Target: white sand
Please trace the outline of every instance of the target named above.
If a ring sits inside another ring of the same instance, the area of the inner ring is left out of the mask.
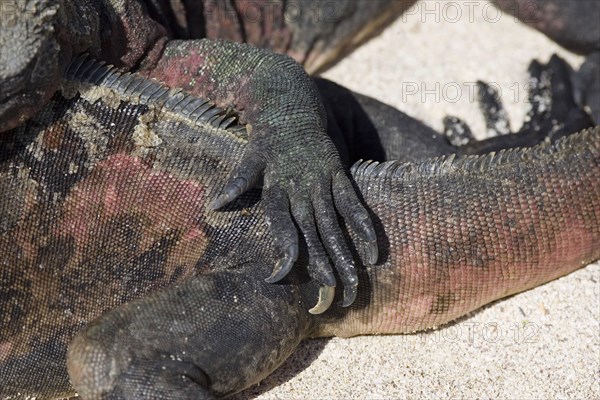
[[[491,305],[458,323],[428,334],[370,337],[308,341],[301,345],[293,357],[264,382],[237,395],[236,399],[256,398],[267,399],[425,398],[429,399],[454,397],[479,398],[600,398],[600,265],[596,263],[557,281]],[[350,88],[388,103],[440,130],[442,118],[449,113],[466,119],[476,133],[484,133],[484,125],[476,104],[469,97],[469,88],[476,78],[499,84],[514,128],[518,128],[526,110],[525,96],[526,68],[532,57],[545,61],[554,51],[576,66],[582,62],[581,58],[565,51],[539,33],[522,25],[506,14],[498,17],[497,10],[484,1],[471,2],[472,20],[467,4],[452,2],[453,6],[417,3],[416,13],[400,19],[380,36],[357,51],[324,76]],[[457,16],[454,6],[459,4],[461,16]]]

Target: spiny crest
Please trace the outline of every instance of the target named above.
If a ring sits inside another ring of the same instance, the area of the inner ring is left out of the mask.
[[[185,118],[195,125],[207,124],[212,127],[237,132],[245,131],[245,126],[239,123],[239,115],[232,110],[220,108],[210,101],[190,94],[179,88],[169,88],[157,81],[129,72],[120,72],[116,67],[94,59],[86,53],[75,58],[66,71],[66,78],[94,85],[106,87],[127,98],[135,98],[140,104],[156,106]]]
[[[384,179],[403,179],[412,176],[429,176],[448,173],[459,170],[483,172],[491,168],[518,162],[539,160],[550,154],[561,154],[568,150],[587,152],[595,156],[600,156],[600,126],[596,126],[562,138],[553,143],[545,142],[530,148],[511,148],[489,153],[484,155],[476,155],[458,156],[454,154],[440,156],[417,163],[403,162],[398,160],[381,162],[359,160],[351,168],[352,175],[356,177],[374,177]]]

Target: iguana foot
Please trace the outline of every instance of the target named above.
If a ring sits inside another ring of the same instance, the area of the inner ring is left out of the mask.
[[[290,271],[299,256],[299,240],[294,220],[301,231],[308,248],[310,277],[321,284],[319,300],[310,312],[315,314],[325,312],[331,304],[336,284],[336,278],[329,260],[334,261],[334,267],[344,287],[342,307],[350,306],[355,299],[358,279],[353,259],[338,221],[337,212],[367,245],[369,256],[366,263],[375,264],[378,256],[375,232],[368,213],[359,200],[344,170],[333,145],[325,136],[325,131],[321,135],[317,131],[304,133],[300,143],[290,143],[290,148],[279,148],[275,150],[268,141],[260,140],[254,143],[249,143],[246,155],[234,172],[220,194],[211,205],[213,209],[218,209],[233,201],[240,195],[256,185],[264,173],[263,197],[265,204],[266,222],[272,234],[279,259],[270,275],[265,280],[272,284],[284,278]],[[299,151],[306,151],[307,155],[300,155]],[[314,163],[318,170],[310,166]]]
[[[575,91],[572,80],[573,72],[568,63],[557,55],[552,55],[547,64],[541,64],[535,60],[531,62],[528,71],[530,78],[530,84],[528,96],[528,102],[530,106],[522,126],[517,133],[533,135],[539,132],[549,140],[554,141],[559,138],[584,129],[592,125],[590,117],[575,101]]]
[[[286,276],[298,258],[299,240],[295,221],[303,235],[308,247],[310,277],[321,284],[323,293],[332,291],[336,281],[329,259],[333,262],[340,280],[344,286],[343,306],[351,305],[355,297],[358,280],[353,258],[337,219],[338,213],[369,247],[369,264],[377,261],[377,248],[375,231],[368,213],[361,203],[342,165],[334,145],[326,134],[325,111],[314,83],[300,66],[289,57],[245,45],[223,41],[169,41],[161,59],[149,75],[173,87],[179,87],[193,94],[213,100],[221,107],[236,110],[247,127],[248,139],[244,156],[210,206],[214,209],[220,209],[263,180],[263,197],[268,225],[274,239],[275,248],[280,257],[266,282],[276,282]],[[331,295],[323,295],[313,312],[324,312]]]
[[[508,115],[503,105],[498,91],[484,81],[479,80],[476,82],[477,90],[477,101],[486,125],[486,138],[503,136],[511,133]],[[461,119],[455,116],[447,116],[443,119],[444,133],[449,143],[456,147],[460,147],[477,141],[468,124]]]
[[[319,164],[325,164],[325,169],[317,172],[307,168],[302,174],[300,166],[289,172],[289,167],[298,162],[283,156],[273,157],[272,165],[267,165],[268,160],[258,155],[269,145],[253,147],[251,143],[249,152],[225,186],[222,194],[211,204],[214,209],[221,208],[255,185],[264,171],[264,186],[263,193],[267,222],[274,238],[274,243],[280,257],[269,277],[264,280],[274,283],[284,278],[297,260],[299,253],[299,240],[292,217],[302,232],[308,248],[309,258],[309,274],[311,278],[321,283],[319,301],[309,312],[316,314],[326,311],[332,302],[336,280],[329,259],[334,261],[337,273],[344,287],[342,306],[346,307],[352,304],[356,296],[358,280],[352,256],[347,246],[337,218],[337,211],[348,224],[367,244],[367,263],[374,264],[378,255],[375,232],[367,212],[361,204],[341,164],[332,144],[321,141],[320,149],[325,153]],[[280,154],[285,154],[286,150],[282,149]]]
[[[542,64],[535,60],[531,62],[528,68],[529,78],[527,101],[529,107],[524,123],[518,131],[514,133],[510,131],[508,118],[497,91],[491,86],[481,81],[477,81],[479,105],[484,117],[490,138],[480,141],[469,140],[469,135],[462,133],[470,131],[468,125],[456,117],[446,117],[444,120],[446,136],[451,143],[458,146],[460,154],[481,154],[509,147],[530,147],[544,140],[554,141],[561,137],[584,129],[593,125],[588,114],[575,103],[573,85],[571,80],[572,72],[569,65],[559,57],[554,54],[546,64]]]

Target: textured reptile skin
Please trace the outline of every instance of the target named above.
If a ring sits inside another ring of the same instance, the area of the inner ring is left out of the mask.
[[[73,393],[64,364],[67,359],[71,382],[83,398],[192,398],[218,396],[236,392],[262,379],[287,358],[302,339],[309,336],[407,332],[443,324],[488,302],[556,278],[600,258],[600,128],[570,136],[553,145],[502,152],[494,155],[428,160],[412,164],[393,162],[355,165],[351,174],[376,224],[381,255],[377,266],[360,265],[358,299],[349,309],[334,308],[319,317],[307,314],[319,287],[305,276],[306,254],[301,254],[299,265],[283,283],[275,285],[263,282],[277,256],[263,219],[265,207],[256,190],[241,197],[224,212],[213,212],[207,205],[246,150],[248,129],[214,115],[193,112],[160,92],[160,85],[144,93],[141,86],[115,85],[110,87],[67,82],[46,108],[29,123],[1,137],[0,206],[1,291],[0,370],[2,396],[50,398]],[[364,260],[364,248],[355,249]],[[157,99],[144,101],[144,94]]]

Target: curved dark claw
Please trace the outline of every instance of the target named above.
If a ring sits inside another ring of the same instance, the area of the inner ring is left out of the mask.
[[[344,171],[338,171],[333,180],[332,189],[333,196],[336,208],[350,227],[359,237],[362,241],[366,242],[366,251],[367,259],[365,260],[367,264],[372,265],[376,263],[378,258],[378,248],[376,232],[368,212],[362,205],[349,179]]]
[[[307,311],[312,314],[316,315],[325,312],[331,305],[333,301],[335,293],[335,286],[320,286],[319,291],[319,296],[317,304],[312,308]]]
[[[244,192],[256,185],[262,174],[266,165],[265,160],[252,151],[249,151],[249,154],[244,157],[239,166],[232,174],[222,191],[222,193],[211,203],[210,207],[214,210],[218,209],[230,202],[234,200]]]
[[[366,263],[370,265],[373,265],[377,263],[378,257],[378,244],[376,240],[375,241],[369,242],[365,244],[364,249],[366,257]]]
[[[344,295],[343,300],[340,305],[343,307],[347,307],[351,305],[354,301],[356,297],[357,293],[357,289],[358,285],[357,284],[353,286],[345,286],[344,289]]]
[[[264,280],[269,283],[274,283],[279,281],[285,277],[290,271],[293,265],[298,257],[298,243],[288,246],[285,251],[283,258],[279,259],[274,268],[270,276]]]
[[[264,280],[268,283],[274,283],[284,278],[289,272],[298,258],[299,252],[298,234],[292,220],[289,209],[289,203],[283,191],[278,185],[275,185],[264,189],[263,194],[265,207],[266,221],[274,239],[274,245],[280,257],[275,266],[270,276]]]

